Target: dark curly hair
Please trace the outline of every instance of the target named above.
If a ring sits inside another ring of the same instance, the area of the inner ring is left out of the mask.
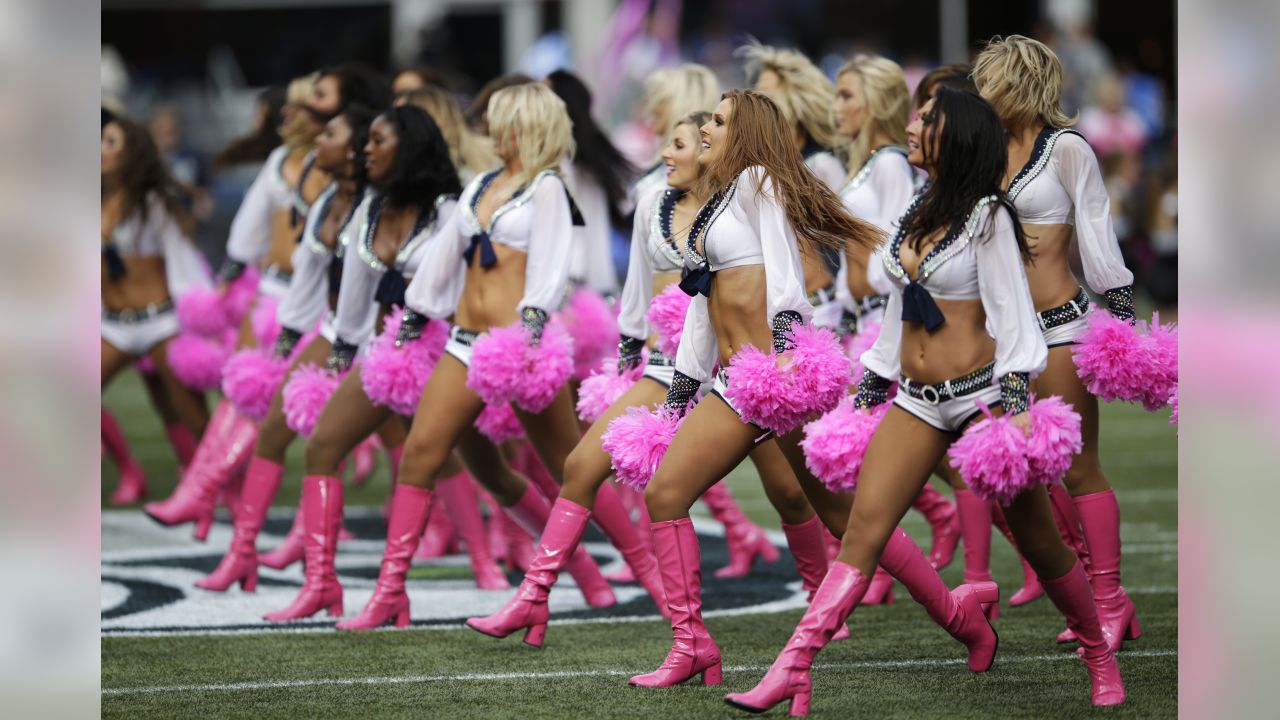
[[[188,237],[195,231],[194,221],[187,207],[190,201],[190,190],[172,176],[149,131],[145,126],[121,115],[114,115],[108,119],[104,114],[103,133],[113,123],[121,129],[124,139],[120,168],[111,177],[103,176],[101,193],[104,198],[111,192],[122,192],[124,197],[122,218],[127,216],[139,209],[145,218],[148,213],[148,197],[158,198]]]
[[[391,85],[385,75],[360,62],[352,61],[333,66],[327,67],[320,71],[320,77],[331,76],[337,79],[339,87],[339,107],[343,108],[351,104],[359,104],[379,110],[390,106],[392,99]]]
[[[462,189],[450,157],[449,148],[436,124],[427,112],[416,106],[407,105],[384,110],[379,116],[392,125],[398,140],[394,161],[386,177],[375,185],[393,207],[404,207],[414,205],[428,211],[432,209],[438,197],[445,194],[458,194]]]
[[[338,117],[342,117],[351,129],[351,136],[348,146],[354,153],[354,157],[352,161],[353,170],[351,179],[363,185],[367,182],[367,170],[365,166],[365,155],[364,148],[368,141],[370,125],[378,113],[362,104],[351,104],[338,113]]]

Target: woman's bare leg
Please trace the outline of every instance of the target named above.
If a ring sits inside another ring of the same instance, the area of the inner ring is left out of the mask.
[[[446,354],[437,364],[423,391],[405,446],[398,482],[414,487],[433,490],[436,477],[451,459],[452,451],[483,409],[483,404],[479,397],[466,386],[467,368],[453,356]]]
[[[283,389],[295,370],[305,364],[323,366],[331,347],[330,343],[321,337],[316,337],[301,350],[290,364],[284,380],[274,394],[267,414],[259,426],[259,433],[254,456],[280,464],[284,463],[287,448],[296,437],[296,433],[288,427],[283,408]],[[321,411],[323,416],[328,407]],[[336,416],[332,422],[338,421]],[[332,398],[328,404],[332,404]]]
[[[808,514],[811,516],[815,510],[823,523],[834,536],[838,538],[842,536],[848,523],[848,519],[853,500],[851,493],[834,493],[827,489],[823,483],[810,472],[805,463],[803,450],[799,446],[803,430],[797,429],[787,435],[777,438],[774,443],[778,449],[778,457],[786,462],[788,470],[802,492],[801,496],[811,508]],[[795,523],[800,522],[784,518],[784,522]]]
[[[356,365],[335,390],[319,416],[312,434],[306,443],[305,458],[306,475],[337,475],[339,467],[349,452],[366,437],[395,418],[389,409],[374,405],[364,392],[360,377],[360,366]]]
[[[529,414],[516,407],[515,412],[526,432],[528,438],[544,465],[558,484],[563,485],[565,461],[580,441],[581,437],[570,391],[567,386],[560,390],[549,406],[538,414]]]
[[[565,461],[564,480],[560,496],[588,509],[593,508],[598,490],[612,473],[611,457],[602,449],[601,437],[610,423],[631,407],[651,406],[662,401],[666,392],[662,385],[650,379],[642,378],[625,393],[599,418],[588,429]]]
[[[101,339],[101,385],[104,389],[110,381],[122,370],[130,364],[135,358],[112,345],[104,339]]]
[[[724,401],[717,397],[709,397],[695,407],[684,420],[654,477],[645,488],[645,500],[652,522],[667,521],[687,517],[690,507],[708,488],[735,468],[754,446],[761,432],[758,428],[744,423]]]
[[[1099,426],[1099,412],[1097,398],[1086,389],[1076,372],[1071,346],[1061,346],[1050,349],[1046,370],[1035,379],[1035,390],[1038,397],[1059,396],[1081,415],[1083,448],[1082,452],[1075,456],[1063,481],[1072,497],[1102,492],[1112,488],[1102,470],[1098,450]]]
[[[196,437],[201,437],[209,420],[209,414],[203,394],[194,393],[178,380],[168,362],[166,350],[171,338],[156,345],[149,353],[161,382],[179,418]]]

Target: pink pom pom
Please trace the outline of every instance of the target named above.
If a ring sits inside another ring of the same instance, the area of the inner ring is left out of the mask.
[[[620,397],[632,387],[640,378],[643,372],[643,366],[638,366],[621,375],[617,374],[617,362],[614,357],[605,360],[598,371],[582,382],[576,407],[579,417],[584,421],[593,423],[618,401]]]
[[[1026,442],[1031,479],[1035,482],[1048,485],[1062,480],[1070,466],[1074,457],[1082,451],[1081,416],[1058,396],[1052,396],[1045,399],[1033,402],[1029,407],[1030,429]]]
[[[167,360],[175,375],[184,385],[201,392],[209,392],[219,387],[222,377],[222,370],[230,355],[230,350],[222,339],[211,339],[183,331],[169,343],[166,349]]]
[[[537,346],[529,346],[527,330],[518,323],[502,328],[494,328],[476,340],[473,346],[472,363],[468,373],[467,386],[478,394],[487,405],[513,402],[525,412],[538,413],[547,407],[568,380],[573,371],[572,340],[554,319],[547,325]]]
[[[645,316],[658,333],[658,348],[664,354],[672,357],[676,354],[684,324],[686,314],[692,298],[681,290],[677,284],[670,284],[652,300]]]
[[[257,296],[260,277],[258,270],[252,267],[248,267],[234,280],[227,287],[223,295],[223,303],[224,311],[231,324],[238,325],[252,306],[254,300]]]
[[[154,362],[150,356],[144,356],[135,361],[134,365],[137,371],[144,374],[151,375],[155,374],[157,370]]]
[[[1086,330],[1073,350],[1078,375],[1091,393],[1109,402],[1116,400],[1131,402],[1140,400],[1148,380],[1147,371],[1148,346],[1137,328],[1103,310],[1093,312]]]
[[[851,359],[851,377],[855,384],[860,381],[865,369],[861,362],[861,356],[873,346],[879,335],[881,326],[879,323],[868,323],[866,327],[861,331],[849,336],[845,340],[845,347],[846,355]]]
[[[260,346],[267,347],[274,345],[276,337],[279,333],[281,328],[277,318],[279,299],[269,295],[261,295],[254,306],[251,315],[250,320],[252,331]]]
[[[193,288],[182,295],[176,303],[176,314],[182,329],[207,337],[216,337],[228,326],[228,318],[223,303],[223,299],[220,293],[212,289]]]
[[[362,361],[361,378],[365,393],[374,404],[387,407],[401,416],[412,416],[415,412],[424,387],[441,355],[448,331],[443,322],[429,321],[419,338],[399,347],[394,346],[402,314],[398,312],[386,318],[383,331],[371,344],[368,353]]]
[[[573,340],[574,377],[581,380],[590,376],[604,358],[609,355],[618,343],[619,333],[614,310],[597,292],[581,287],[573,293],[562,312],[564,326]]]
[[[1175,324],[1160,325],[1158,314],[1153,317],[1151,329],[1145,339],[1148,352],[1148,376],[1147,383],[1141,398],[1144,408],[1150,411],[1158,410],[1168,405],[1170,396],[1178,382],[1178,330]]]
[[[974,494],[985,500],[994,499],[1005,505],[1033,484],[1027,453],[1027,437],[1022,429],[1014,425],[1008,417],[993,418],[984,407],[989,416],[972,424],[950,447],[951,465],[957,469]]]
[[[806,458],[806,465],[833,493],[855,490],[862,461],[872,437],[891,405],[887,402],[870,409],[854,409],[852,398],[848,398],[831,411],[805,426],[805,438],[800,442]]]
[[[474,426],[487,438],[495,444],[499,444],[523,437],[524,430],[513,410],[509,404],[503,403],[496,405],[486,405],[475,421]]]
[[[222,389],[228,399],[238,411],[256,421],[260,421],[267,415],[274,395],[283,380],[288,367],[287,360],[275,357],[271,351],[259,348],[240,350],[232,356],[223,370]]]
[[[327,370],[312,364],[307,364],[299,367],[291,374],[283,390],[283,407],[288,427],[303,437],[309,437],[317,421],[329,398],[337,387],[341,378]]]
[[[1172,410],[1169,425],[1178,425],[1179,411],[1179,404],[1178,387],[1176,383],[1169,394],[1168,402]]]
[[[618,480],[638,490],[643,490],[656,472],[684,417],[664,408],[632,407],[611,422],[602,436],[602,449],[609,454]]]
[[[726,394],[739,409],[744,420],[781,435],[791,431],[811,416],[832,410],[847,393],[850,376],[850,363],[834,333],[829,330],[810,325],[798,325],[792,332],[793,347],[778,357],[748,346],[732,357],[727,372],[728,387]]]

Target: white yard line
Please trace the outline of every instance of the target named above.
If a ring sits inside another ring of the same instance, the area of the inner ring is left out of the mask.
[[[173,694],[224,691],[281,689],[305,687],[408,684],[450,682],[488,682],[508,680],[581,678],[588,677],[625,677],[644,672],[645,668],[578,671],[490,673],[467,673],[448,675],[417,675],[350,678],[321,678],[297,680],[268,680],[221,684],[104,688],[102,696],[115,696],[145,694]],[[964,664],[964,659],[894,660],[828,664],[819,663],[813,667],[817,670],[848,670],[871,669],[926,668],[944,667]],[[1059,662],[1077,659],[1073,653],[1050,655],[1020,656],[997,656],[997,664],[1017,663]],[[1175,650],[1124,651],[1119,658],[1172,657],[1178,655]],[[763,672],[769,668],[764,665],[726,666],[725,672]]]

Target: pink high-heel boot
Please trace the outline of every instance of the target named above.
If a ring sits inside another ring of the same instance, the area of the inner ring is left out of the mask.
[[[165,424],[165,433],[173,449],[181,467],[185,469],[193,460],[197,445],[194,435],[188,427],[181,423]]]
[[[223,592],[237,582],[245,592],[253,592],[256,588],[258,577],[258,559],[256,549],[256,540],[264,521],[269,507],[278,490],[284,470],[282,465],[263,458],[255,457],[250,461],[241,495],[240,510],[235,518],[233,536],[229,550],[212,574],[194,583],[196,587],[207,590]]]
[[[473,479],[472,486],[482,510],[487,509],[485,524],[486,542],[493,560],[501,566],[506,566],[508,570],[515,570],[510,557],[504,520],[506,520],[505,514],[500,511],[498,502]],[[520,568],[521,573],[526,568]]]
[[[640,540],[639,536],[613,486],[606,482],[598,489],[595,502],[591,512],[591,518],[622,556],[643,588],[647,591],[665,618],[667,605],[664,590],[655,557]]]
[[[227,400],[219,404],[191,464],[186,470],[178,486],[167,500],[145,504],[144,512],[159,524],[170,526],[190,522],[197,524],[193,536],[200,541],[205,540],[213,520],[217,498],[234,474],[248,462],[257,439],[257,425],[247,418],[238,415]]]
[[[352,452],[352,481],[355,487],[362,487],[370,478],[376,469],[376,452],[381,446],[379,436],[375,433],[367,437],[356,446]]]
[[[833,538],[816,514],[807,521],[797,524],[782,523],[782,529],[790,551],[802,580],[802,588],[811,600],[819,587],[829,568],[830,542]],[[842,627],[836,631],[836,640],[849,638],[848,627]],[[839,544],[837,540],[835,549],[838,553]]]
[[[471,478],[463,471],[451,477],[439,479],[436,484],[436,492],[443,503],[461,536],[467,545],[472,570],[477,587],[484,590],[507,590],[511,585],[492,557]]]
[[[591,511],[565,498],[558,498],[552,508],[530,567],[514,596],[497,612],[489,616],[468,618],[466,625],[479,632],[497,638],[504,638],[521,629],[525,630],[524,643],[541,648],[546,635],[548,616],[547,602],[551,589],[570,556],[576,549],[586,528]]]
[[[602,575],[598,566],[579,542],[564,568],[574,580],[588,605],[592,607],[610,607],[617,604],[616,595]],[[504,508],[505,512],[533,537],[540,537],[550,515],[551,505],[533,483],[528,483],[525,492],[514,505]]]
[[[955,505],[933,487],[931,483],[926,482],[913,504],[913,508],[924,515],[931,527],[932,537],[928,558],[937,570],[942,570],[952,562],[956,547],[962,535],[960,518]]]
[[[1081,644],[1080,654],[1089,672],[1092,688],[1091,695],[1094,706],[1112,706],[1122,704],[1125,699],[1125,691],[1115,656],[1109,645],[1099,621],[1089,581],[1078,559],[1071,570],[1061,578],[1041,581],[1051,601],[1062,613]]]
[[[1029,603],[1043,596],[1044,592],[1037,575],[1026,558],[1022,556],[1011,530],[998,503],[992,501],[990,505],[992,521],[1008,541],[1018,555],[1022,566],[1024,580],[1023,586],[1010,597],[1009,601],[1010,607],[1018,607]]]
[[[1079,558],[1087,574],[1091,573],[1091,559],[1075,506],[1066,488],[1060,484],[1053,484],[1047,487],[1051,505],[1060,534],[1065,544],[1074,551]],[[1077,639],[1074,633],[1068,626],[1056,638],[1057,643],[1075,643]]]
[[[871,582],[858,570],[844,563],[835,561],[817,591],[808,609],[785,646],[760,682],[749,692],[728,694],[723,698],[730,706],[755,713],[762,713],[783,702],[789,701],[789,716],[804,717],[809,714],[811,695],[810,669],[818,652],[829,643],[867,591]]]
[[[108,501],[113,505],[130,505],[142,501],[148,494],[149,490],[144,472],[131,453],[124,435],[115,417],[104,408],[101,412],[101,436],[104,447],[117,466],[119,473],[118,485]]]
[[[325,609],[330,616],[341,616],[343,612],[343,589],[337,578],[335,563],[339,529],[343,510],[343,484],[338,476],[307,475],[303,480],[300,511],[305,519],[304,546],[305,560],[303,585],[295,601],[285,608],[265,614],[264,619],[271,622],[283,622],[307,618]]]
[[[394,620],[395,627],[407,627],[410,622],[410,606],[405,584],[413,553],[420,540],[432,502],[432,491],[398,482],[395,490],[389,522],[387,542],[378,580],[373,595],[357,617],[337,624],[338,630],[370,630]]]
[[[648,553],[653,554],[651,541],[648,535],[648,526],[650,521],[642,494],[626,484],[615,484],[615,490],[626,511],[628,520],[635,519],[632,523],[636,530],[638,540]],[[630,565],[624,561],[617,569],[610,573],[605,574],[605,579],[611,583],[621,583],[626,584],[639,582],[636,577]]]
[[[303,559],[305,539],[305,511],[301,501],[295,513],[291,527],[281,544],[272,550],[259,556],[258,561],[260,565],[279,570],[284,569]]]
[[[878,565],[872,578],[870,587],[860,602],[861,605],[893,605],[895,600],[893,592],[893,577]]]
[[[657,554],[671,619],[673,645],[663,663],[653,672],[632,677],[629,682],[632,686],[653,688],[678,685],[700,675],[703,685],[718,685],[722,683],[722,669],[720,652],[702,620],[700,552],[692,521],[687,518],[652,523],[651,533]]]
[[[1141,627],[1133,604],[1120,584],[1121,549],[1119,509],[1113,489],[1077,496],[1072,499],[1079,517],[1090,556],[1088,575],[1103,633],[1112,652],[1118,652],[1125,640],[1135,640],[1141,636]]]
[[[896,528],[889,538],[880,559],[880,566],[906,587],[913,599],[923,606],[931,619],[964,645],[968,651],[968,666],[972,672],[985,672],[992,666],[998,646],[998,636],[984,613],[984,607],[999,602],[999,591],[995,582],[980,582],[962,585],[953,590],[949,589],[912,539],[901,528]]]
[[[750,574],[754,561],[758,556],[764,563],[772,563],[779,559],[780,553],[761,528],[745,516],[724,481],[718,481],[700,497],[710,510],[713,517],[724,526],[729,563],[713,572],[714,577],[723,579],[745,577]]]
[[[955,490],[956,505],[960,519],[964,545],[963,551],[965,567],[963,578],[966,584],[994,581],[990,569],[991,531],[992,524],[989,504],[968,490]],[[999,603],[983,606],[989,620],[996,620],[999,616]]]

